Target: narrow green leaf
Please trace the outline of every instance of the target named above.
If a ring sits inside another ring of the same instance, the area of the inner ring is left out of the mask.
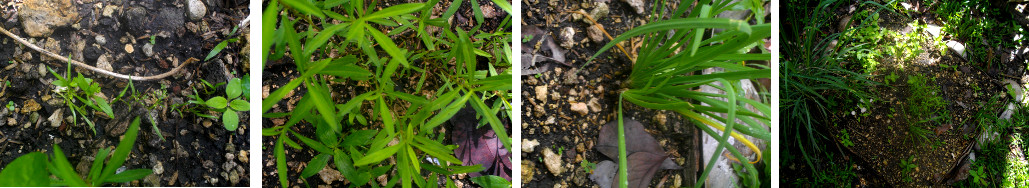
[[[267,55],[271,50],[271,46],[275,43],[273,39],[276,37],[275,33],[276,24],[278,21],[278,16],[279,12],[278,5],[278,0],[272,0],[267,6],[263,13],[262,24],[262,37],[263,39],[261,55],[262,67],[268,59]]]
[[[360,130],[358,131],[354,131],[347,135],[343,141],[342,146],[345,147],[352,147],[361,146],[369,143],[376,134],[378,130]]]
[[[295,135],[299,140],[307,145],[311,148],[320,153],[330,153],[333,151],[321,143],[312,139],[303,136],[292,131],[294,137]]]
[[[372,153],[370,153],[366,156],[355,162],[354,166],[364,166],[369,164],[376,163],[380,162],[391,156],[392,156],[398,152],[398,150],[402,148],[403,144],[397,144]]]
[[[472,182],[484,188],[507,188],[511,187],[511,183],[505,179],[501,177],[493,175],[486,175],[484,176],[474,177],[470,179]]]
[[[450,119],[462,108],[463,108],[470,97],[472,93],[469,93],[460,99],[453,102],[441,110],[439,112],[436,116],[434,116],[427,122],[421,127],[421,132],[432,132],[430,131],[444,122]]]
[[[99,97],[93,97],[93,99],[97,105],[101,110],[111,118],[114,118],[113,110],[107,101]]]
[[[214,97],[210,99],[209,99],[204,103],[208,106],[212,108],[219,109],[225,108],[227,106],[227,102],[226,98],[219,96],[218,97]]]
[[[321,31],[313,38],[307,41],[306,45],[304,47],[303,57],[311,56],[314,52],[314,51],[318,49],[322,46],[327,43],[327,42],[331,37],[335,36],[337,32],[347,26],[349,24],[343,23],[344,24],[339,24],[328,27]]]
[[[435,141],[428,139],[424,137],[415,137],[416,142],[421,144],[412,144],[420,150],[430,155],[438,158],[441,160],[449,162],[453,164],[462,164],[462,160],[458,159],[452,155],[453,150],[448,149],[441,144]]]
[[[511,138],[508,136],[503,124],[501,122],[496,116],[483,101],[479,100],[469,100],[472,104],[473,108],[478,112],[478,114],[485,118],[489,123],[491,127],[497,135],[499,140],[504,144],[505,148],[511,148]]]
[[[228,43],[237,41],[239,39],[229,39],[221,42],[212,49],[209,53],[207,57],[205,57],[204,61],[207,61],[216,56],[221,51],[226,47],[227,47]]]
[[[95,182],[99,181],[98,177],[99,178],[101,174],[103,167],[103,163],[105,162],[110,151],[110,149],[106,148],[102,148],[104,149],[99,150],[96,156],[90,169],[90,171],[88,175],[88,180],[92,181],[90,182]]]
[[[391,135],[395,134],[394,123],[395,123],[393,117],[394,119],[392,112],[384,101],[383,96],[379,96],[377,103],[379,106],[379,113],[382,119],[384,128],[386,132],[387,133]]]
[[[75,171],[71,166],[60,147],[55,144],[54,147],[54,154],[53,159],[51,162],[52,166],[51,170],[59,179],[64,180],[64,182],[71,186],[79,187],[83,187],[88,186]]]
[[[100,180],[104,181],[111,176],[116,172],[117,168],[121,167],[127,158],[132,149],[137,137],[140,121],[139,117],[136,117],[130,125],[123,138],[115,150],[109,162],[101,175]]]
[[[113,183],[123,183],[141,179],[153,173],[152,169],[134,169],[130,170],[127,170],[117,174],[115,174],[110,177],[106,179],[106,182]]]
[[[329,154],[325,153],[321,153],[312,159],[307,165],[301,173],[301,178],[305,179],[316,174],[325,168],[331,156]]]
[[[328,91],[323,90],[322,85],[316,85],[312,83],[308,83],[307,86],[308,92],[316,108],[324,121],[331,127],[333,132],[339,132],[341,128],[339,122],[336,118],[335,114],[335,109],[332,105],[333,103],[329,96]]]
[[[237,112],[230,109],[226,109],[223,114],[222,119],[225,128],[230,131],[234,131],[238,128],[239,120],[238,114]]]
[[[384,50],[391,56],[400,63],[406,67],[409,67],[409,64],[403,51],[397,47],[395,43],[388,37],[375,28],[369,25],[365,25],[369,31],[368,33],[372,36],[382,49]]]
[[[275,144],[274,151],[273,150],[276,160],[276,173],[279,177],[280,186],[283,188],[290,187],[288,186],[287,175],[288,173],[286,165],[286,161],[284,151],[283,140],[284,142],[285,133],[281,133]]]
[[[370,14],[360,17],[359,20],[364,21],[380,18],[389,17],[410,13],[416,11],[420,9],[424,6],[424,3],[407,3],[409,4],[404,4],[391,6]]]
[[[282,3],[293,8],[299,11],[304,14],[311,15],[324,19],[324,14],[320,11],[322,10],[318,8],[312,3],[307,0],[282,0]]]
[[[493,2],[503,10],[505,10],[508,14],[512,14],[513,12],[511,7],[511,3],[510,3],[505,0],[492,0]]]

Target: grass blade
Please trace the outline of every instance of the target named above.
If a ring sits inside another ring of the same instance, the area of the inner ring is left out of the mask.
[[[311,15],[324,19],[324,15],[321,11],[321,9],[317,8],[315,5],[307,0],[282,0],[282,3],[295,9],[299,11],[304,14]]]
[[[130,125],[123,138],[114,152],[109,163],[106,166],[102,173],[100,178],[101,182],[106,182],[107,179],[113,175],[120,166],[124,163],[132,149],[137,137],[140,122],[139,117],[136,117]],[[98,182],[93,182],[95,186]]]

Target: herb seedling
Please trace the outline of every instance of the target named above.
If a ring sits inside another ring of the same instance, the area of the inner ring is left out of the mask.
[[[79,72],[77,77],[72,77],[71,66],[71,62],[68,62],[67,69],[64,76],[59,75],[52,69],[47,66],[47,70],[59,80],[52,81],[55,87],[54,92],[61,96],[64,100],[65,104],[69,107],[74,119],[73,123],[77,123],[78,117],[81,115],[95,135],[96,133],[94,122],[87,117],[90,113],[87,106],[94,110],[103,112],[110,118],[114,118],[113,110],[107,100],[100,97],[101,88],[99,84],[95,82],[90,78],[86,78]],[[82,105],[75,104],[81,101]]]
[[[249,91],[249,84],[243,84],[243,80],[238,78],[234,78],[226,84],[226,95],[213,97],[205,100],[197,94],[192,95],[193,98],[188,103],[205,105],[213,110],[221,113],[221,119],[225,128],[230,131],[235,131],[238,127],[239,121],[238,112],[249,111],[249,103],[247,100],[249,93],[243,91]],[[201,112],[195,112],[198,116],[216,119],[220,118],[217,116],[213,116],[205,114]],[[208,86],[212,88],[216,86],[204,81],[203,82]],[[243,77],[247,80],[249,80],[249,74]]]

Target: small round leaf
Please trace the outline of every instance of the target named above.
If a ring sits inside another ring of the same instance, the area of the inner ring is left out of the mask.
[[[227,101],[225,98],[221,97],[213,97],[215,98],[208,99],[206,102],[207,105],[212,108],[221,109],[226,107],[227,105]]]
[[[224,125],[227,130],[231,131],[235,131],[238,127],[238,125],[239,121],[237,112],[232,110],[226,110],[223,114],[222,120]]]
[[[241,84],[241,80],[238,78],[234,78],[230,80],[226,86],[226,93],[229,99],[236,98],[240,96],[242,92]]]

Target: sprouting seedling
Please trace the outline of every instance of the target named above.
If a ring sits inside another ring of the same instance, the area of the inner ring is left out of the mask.
[[[150,38],[150,43],[151,45],[155,45],[156,43],[156,37],[155,35],[151,35]]]
[[[524,36],[522,40],[523,43],[528,42],[532,40],[534,36],[530,34],[528,34]]]
[[[6,105],[9,111],[14,111],[15,109],[14,105],[15,105],[13,101],[8,101],[8,104]]]
[[[221,119],[225,128],[230,131],[235,131],[238,127],[239,121],[238,112],[243,111],[249,111],[249,102],[246,100],[247,96],[244,96],[244,90],[249,90],[248,85],[244,85],[241,79],[237,78],[234,78],[226,84],[226,96],[218,96],[205,100],[203,100],[195,96],[198,103],[202,103],[211,108],[222,113]]]

